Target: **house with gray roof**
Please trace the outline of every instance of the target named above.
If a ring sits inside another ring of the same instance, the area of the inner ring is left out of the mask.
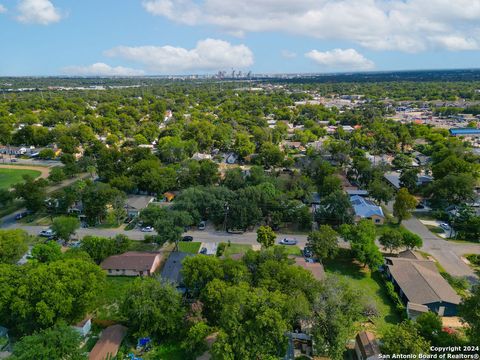
[[[355,221],[357,222],[363,219],[371,219],[374,223],[379,225],[383,224],[385,220],[385,216],[381,207],[377,205],[372,201],[363,197],[358,195],[350,196],[350,200],[355,214]]]
[[[433,261],[412,256],[411,253],[399,254],[400,257],[386,257],[386,276],[391,280],[401,299],[404,301],[408,308],[420,310],[420,308],[435,312],[440,316],[457,316],[457,308],[461,300],[460,297],[439,272],[436,265]]]
[[[183,260],[187,257],[193,256],[193,254],[177,251],[171,253],[165,263],[161,272],[161,276],[162,280],[176,285],[180,287],[183,285],[183,278],[181,273]]]

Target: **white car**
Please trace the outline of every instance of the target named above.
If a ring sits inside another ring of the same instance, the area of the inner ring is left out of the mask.
[[[151,226],[148,226],[141,228],[141,231],[144,232],[153,232],[154,230],[155,229]]]
[[[43,230],[38,234],[43,237],[47,237],[50,238],[55,236],[55,232],[51,229],[46,229],[48,230]]]
[[[279,243],[279,244],[284,245],[295,245],[297,244],[297,240],[292,238],[286,238],[282,239]]]
[[[441,228],[447,231],[450,230],[450,226],[446,223],[441,223],[440,226]]]

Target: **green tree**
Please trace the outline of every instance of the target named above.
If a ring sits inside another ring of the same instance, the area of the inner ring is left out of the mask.
[[[59,183],[67,178],[66,177],[66,176],[62,168],[63,167],[58,166],[51,168],[48,178],[48,180],[55,184]]]
[[[390,201],[393,197],[393,191],[391,187],[386,184],[382,180],[376,179],[370,183],[369,188],[369,195],[379,203],[384,202],[382,203],[386,203]]]
[[[166,242],[173,243],[177,243],[180,239],[183,232],[185,231],[185,227],[192,225],[193,220],[189,213],[185,211],[172,210],[162,209],[165,211],[160,211],[154,223],[154,227],[158,235],[158,239],[162,244]]]
[[[441,318],[434,312],[429,311],[422,314],[416,318],[415,323],[418,332],[420,336],[433,343],[435,342],[442,331],[443,324]]]
[[[185,338],[182,342],[182,348],[186,350],[190,354],[195,357],[200,355],[208,349],[208,346],[206,342],[206,337],[211,334],[212,330],[205,322],[201,321],[191,326],[188,330]]]
[[[56,234],[58,238],[68,242],[73,234],[74,235],[76,230],[80,227],[80,223],[78,219],[74,217],[68,216],[61,216],[53,219],[51,228]]]
[[[9,264],[14,264],[27,252],[28,248],[29,235],[25,231],[18,229],[15,230],[0,230],[0,263]]]
[[[347,283],[335,277],[331,277],[326,280],[319,295],[315,300],[313,304],[313,322],[312,335],[315,342],[315,347],[317,355],[326,355],[332,359],[339,360],[344,358],[345,346],[354,328],[355,323],[361,316],[361,305],[359,301],[360,296],[358,292],[354,291]]]
[[[418,169],[414,168],[409,168],[411,169],[404,169],[401,174],[399,178],[400,184],[400,186],[406,188],[411,193],[415,193],[417,189],[418,173]]]
[[[30,211],[35,212],[41,209],[44,205],[46,198],[46,187],[48,183],[45,179],[39,179],[35,180],[28,175],[23,176],[24,182],[20,183],[14,185],[14,192],[16,197],[24,200],[25,207]]]
[[[430,343],[422,337],[418,332],[414,324],[410,321],[405,321],[397,325],[392,326],[386,331],[381,340],[381,350],[383,354],[391,355],[396,354],[414,354],[418,356],[418,354],[429,354]]]
[[[398,192],[396,196],[395,201],[393,205],[393,214],[398,220],[399,225],[402,221],[411,217],[411,211],[417,206],[417,201],[415,197],[409,193],[409,191],[405,188],[401,188]]]
[[[404,246],[408,249],[421,248],[423,244],[423,240],[420,236],[405,229],[402,229],[402,235],[403,239],[402,241]]]
[[[324,197],[320,201],[320,205],[319,209],[315,212],[315,219],[320,223],[329,223],[333,225],[348,224],[353,222],[353,210],[352,205],[349,198],[343,191],[338,190]]]
[[[338,235],[336,231],[332,229],[329,225],[321,225],[318,231],[314,231],[309,233],[307,240],[307,247],[311,249],[314,255],[321,260],[325,260],[330,258],[334,258],[338,252]]]
[[[263,248],[268,248],[274,245],[275,244],[276,236],[275,232],[268,226],[260,226],[257,230],[257,242],[261,244]]]
[[[55,241],[51,241],[47,243],[36,244],[32,249],[31,254],[31,258],[41,263],[46,263],[56,261],[62,258],[61,246],[54,242]]]
[[[364,265],[370,267],[371,271],[375,271],[383,262],[383,258],[381,253],[375,243],[376,233],[376,228],[372,221],[363,218],[357,225],[344,225],[341,229],[341,233],[345,239],[351,243],[351,247],[354,257]]]
[[[84,237],[81,242],[80,248],[84,251],[98,264],[108,257],[115,254],[116,250],[112,239],[108,238],[89,235]]]
[[[474,341],[480,339],[480,314],[478,310],[480,309],[480,285],[475,285],[473,288],[469,297],[463,299],[460,306],[459,311],[460,316],[469,324],[469,328],[467,328],[467,331],[471,340]]]
[[[403,236],[401,232],[395,229],[386,229],[380,237],[379,239],[379,243],[392,254],[394,250],[398,250],[403,244],[404,246],[404,240]]]
[[[5,325],[22,334],[29,334],[36,330],[45,328],[53,325],[59,321],[70,323],[83,317],[87,312],[92,310],[99,292],[104,286],[105,274],[100,268],[91,262],[75,259],[70,259],[24,267],[21,271],[8,271],[3,275],[2,284],[3,289],[0,301],[0,316]],[[12,291],[15,289],[29,289],[24,291]]]
[[[54,359],[77,360],[82,360],[87,358],[81,349],[81,341],[80,334],[71,327],[63,323],[62,323],[22,338],[14,345],[12,359],[17,360],[49,360]]]
[[[175,287],[169,284],[162,283],[155,279],[151,278],[137,278],[126,292],[126,295],[121,304],[120,310],[123,315],[128,321],[129,328],[137,336],[153,336],[159,340],[175,336],[182,327],[184,312],[182,305],[182,297]]]

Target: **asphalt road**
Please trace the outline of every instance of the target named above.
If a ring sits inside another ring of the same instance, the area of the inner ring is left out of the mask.
[[[462,259],[463,255],[471,253],[480,254],[480,244],[461,243],[442,239],[431,233],[425,225],[420,222],[417,218],[413,218],[406,220],[402,223],[407,229],[419,235],[423,240],[423,246],[421,250],[430,254],[444,267],[447,272],[454,276],[459,276],[466,277],[472,282],[478,282],[478,277],[474,272]],[[228,242],[246,244],[256,244],[256,232],[246,232],[242,234],[230,234],[212,229],[207,227],[204,231],[193,230],[187,232],[183,235],[189,235],[193,237],[194,241],[205,243],[213,243]],[[128,231],[121,229],[110,229],[82,228],[77,231],[76,238],[82,238],[88,235],[94,235],[108,237],[113,237],[119,234],[123,234],[134,240],[143,240],[148,233],[144,233],[137,229]],[[31,226],[15,222],[15,213],[2,219],[1,228],[22,228],[32,235],[36,235],[47,227],[35,226]],[[307,236],[302,234],[296,235],[277,233],[277,243],[284,238],[295,238],[298,242],[298,247],[303,248],[307,241]],[[341,247],[347,247],[350,245],[339,238],[339,243]]]
[[[413,216],[411,219],[405,220],[401,223],[405,228],[418,235],[423,239],[423,246],[421,250],[432,255],[449,274],[460,277],[466,277],[471,282],[478,282],[478,277],[472,269],[461,258],[466,254],[480,254],[480,244],[455,242],[446,240],[439,237],[432,233],[420,220]],[[387,205],[387,209],[392,212],[392,202]]]

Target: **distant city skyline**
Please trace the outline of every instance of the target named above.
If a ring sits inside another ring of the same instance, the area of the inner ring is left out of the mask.
[[[316,73],[437,69],[479,68],[480,61],[480,1],[414,0],[347,0],[339,1],[317,0],[202,0],[96,0],[69,1],[65,0],[0,0],[0,76],[47,76],[54,75],[85,76],[116,76],[214,74],[220,71],[237,71],[268,74],[279,73]]]

